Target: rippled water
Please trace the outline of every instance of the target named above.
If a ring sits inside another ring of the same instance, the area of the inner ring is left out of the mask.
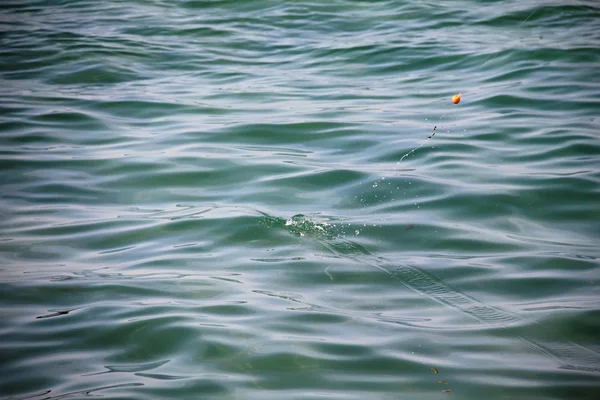
[[[596,1],[305,1],[6,1],[0,4],[0,144],[2,176],[0,183],[0,397],[14,399],[70,399],[97,396],[114,399],[218,398],[261,399],[534,399],[597,398],[600,390],[599,297],[600,139],[600,8]],[[450,96],[462,92],[462,103],[453,105]]]

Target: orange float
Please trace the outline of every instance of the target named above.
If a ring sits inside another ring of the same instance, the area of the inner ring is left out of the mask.
[[[452,101],[454,104],[458,104],[461,100],[461,95],[459,92],[459,94],[452,96]]]

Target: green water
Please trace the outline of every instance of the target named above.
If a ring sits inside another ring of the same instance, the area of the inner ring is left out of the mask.
[[[600,5],[595,1],[330,1],[4,0],[0,6],[0,397],[7,399],[435,399],[600,399],[600,250]],[[459,91],[463,97],[457,106],[449,99]]]

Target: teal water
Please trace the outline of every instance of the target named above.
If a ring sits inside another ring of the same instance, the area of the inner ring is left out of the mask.
[[[0,3],[0,397],[8,399],[408,399],[597,399],[600,395],[600,251],[600,7],[596,1],[272,1],[74,1],[7,0]],[[457,106],[449,99],[459,91],[463,97]]]

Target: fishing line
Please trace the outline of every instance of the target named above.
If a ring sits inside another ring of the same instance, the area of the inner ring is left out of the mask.
[[[429,136],[422,140],[421,144],[416,147],[407,153],[403,155],[397,163],[398,164],[406,157],[413,153],[420,148],[425,145],[425,143],[435,135],[437,127],[437,124],[433,129],[433,133]]]
[[[433,139],[437,131],[440,126],[440,122],[452,111],[445,111],[437,121],[437,123],[433,128],[431,134],[425,137],[413,148],[401,156],[396,163],[396,167],[394,169],[394,175],[398,175],[398,166],[408,157],[412,155],[427,144]],[[373,189],[379,188],[384,182],[386,178],[384,175],[374,180],[369,189],[365,189],[360,195],[354,197],[361,203],[366,203],[367,196],[371,197],[378,203],[388,198],[388,193],[376,193]],[[534,15],[538,8],[536,6],[518,26],[520,28]],[[492,55],[479,67],[480,69],[487,64],[495,59],[502,51],[499,51]],[[451,97],[451,101],[455,105],[459,104],[462,98],[462,94],[460,93]],[[394,201],[392,181],[391,180],[386,182],[392,189],[389,193],[389,198]],[[399,185],[394,187],[399,190]]]
[[[412,154],[419,149],[425,145],[429,139],[433,138],[437,125],[433,129],[433,134],[425,138],[414,148],[402,156],[397,163],[398,164],[403,161],[406,157]],[[538,7],[535,7],[529,14],[518,26],[517,28],[521,28],[534,14],[537,11]],[[495,59],[500,53],[499,50],[480,66],[481,69],[487,64]],[[457,105],[461,99],[461,93],[452,97],[452,102]],[[448,111],[442,115],[438,121],[438,124],[448,113]]]
[[[537,8],[534,8],[532,12],[525,18],[525,20],[520,23],[517,28],[521,28],[526,21],[530,19],[537,10]],[[482,64],[480,68],[484,67],[487,64],[495,59],[500,53],[500,51],[497,51],[492,57]]]

